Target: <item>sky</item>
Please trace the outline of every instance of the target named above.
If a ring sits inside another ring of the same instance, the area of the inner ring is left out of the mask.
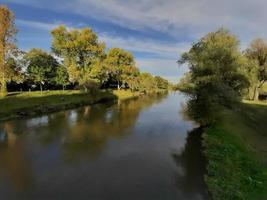
[[[266,24],[267,14],[266,10],[267,6],[267,0],[0,0],[6,5],[15,13],[16,19],[15,23],[19,31],[17,37],[17,41],[18,47],[26,51],[32,48],[41,48],[47,51],[51,51],[51,38],[50,31],[54,28],[61,24],[74,28],[91,27],[99,36],[99,40],[105,42],[108,48],[117,47],[125,49],[132,52],[136,59],[137,65],[141,71],[150,73],[164,77],[173,82],[175,82],[187,71],[186,66],[180,67],[176,62],[182,53],[188,50],[192,44],[209,32],[214,31],[222,27],[226,28],[239,37],[240,41],[240,48],[243,49],[248,45],[250,41],[257,37],[265,38],[267,34],[267,28]]]

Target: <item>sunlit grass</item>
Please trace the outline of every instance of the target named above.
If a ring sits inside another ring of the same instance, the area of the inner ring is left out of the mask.
[[[54,91],[34,92],[10,93],[5,97],[0,99],[0,119],[2,118],[4,119],[13,115],[15,115],[19,112],[28,114],[41,113],[49,112],[55,110],[55,111],[80,105],[91,104],[99,101],[103,99],[114,99],[116,98],[112,92],[108,91],[98,91],[94,93],[87,93],[77,90],[70,90],[68,91]]]
[[[138,92],[132,92],[129,90],[114,90],[113,93],[121,100],[123,100],[136,97],[140,95],[140,93]]]

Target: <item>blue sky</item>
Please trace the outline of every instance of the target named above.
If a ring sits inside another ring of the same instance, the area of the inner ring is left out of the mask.
[[[244,48],[255,37],[264,37],[267,33],[266,23],[267,13],[265,10],[267,6],[267,1],[262,0],[184,0],[87,0],[1,0],[15,13],[16,19],[16,24],[19,30],[17,37],[19,49],[28,50],[34,47],[41,48],[50,51],[51,38],[50,33],[52,29],[60,24],[64,24],[69,27],[80,28],[89,26],[99,35],[99,39],[106,42],[108,48],[115,47],[119,47],[133,52],[136,59],[138,67],[143,71],[147,71],[153,74],[162,76],[172,81],[177,81],[186,70],[186,67],[180,68],[175,64],[181,53],[189,49],[190,45],[208,32],[216,30],[217,28],[224,27],[230,29],[234,34],[238,35],[241,41],[241,48]]]

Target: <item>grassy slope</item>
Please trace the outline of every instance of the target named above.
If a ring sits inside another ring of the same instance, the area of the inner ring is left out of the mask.
[[[133,98],[142,95],[138,92],[132,92],[128,90],[103,91],[99,91],[93,95],[91,94],[82,92],[78,90],[72,90],[70,91],[46,91],[42,93],[40,92],[32,92],[14,93],[10,93],[8,97],[0,98],[0,121],[7,120],[7,119],[21,117],[31,115],[37,115],[39,114],[53,112],[61,110],[74,108],[79,106],[92,104],[108,99],[116,99],[123,100]]]
[[[214,199],[234,199],[263,200],[267,199],[267,122],[267,103],[261,102],[246,102],[234,111],[230,110],[225,110],[222,112],[220,120],[206,131],[204,135],[204,144],[206,147],[206,154],[209,161],[208,166],[208,174],[206,178],[208,185]]]
[[[0,98],[0,120],[6,120],[6,119],[39,114],[52,112],[61,110],[66,109],[74,108],[78,106],[92,104],[101,101],[109,99],[116,99],[116,97],[113,93],[104,91],[100,91],[93,95],[74,90],[72,91],[56,91],[42,92],[44,93],[38,92],[26,92],[19,94],[10,94],[10,96],[4,98]]]

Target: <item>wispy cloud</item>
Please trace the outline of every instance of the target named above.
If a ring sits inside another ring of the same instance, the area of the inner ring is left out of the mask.
[[[127,50],[132,51],[143,53],[148,53],[154,56],[165,58],[170,58],[177,59],[180,54],[185,51],[189,49],[190,44],[185,42],[178,43],[164,42],[146,39],[131,37],[125,37],[115,36],[108,33],[99,33],[99,40],[103,41],[107,44],[108,48],[116,47],[123,48]],[[65,24],[69,28],[75,28],[80,27],[85,24],[77,24],[73,25],[72,23],[66,22],[61,22],[47,23],[35,21],[23,20],[19,19],[15,21],[18,25],[32,27],[30,28],[38,29],[49,32],[56,27],[61,24]]]
[[[256,35],[264,36],[267,32],[266,22],[267,14],[266,10],[267,4],[267,0],[257,0],[253,1],[249,0],[223,0],[162,0],[107,0],[103,1],[87,0],[62,0],[54,1],[50,0],[46,1],[26,0],[8,0],[11,2],[44,8],[64,12],[75,13],[80,15],[93,17],[99,20],[106,21],[131,29],[142,31],[148,31],[153,30],[158,31],[178,37],[185,36],[193,38],[197,38],[201,35],[216,28],[223,26],[231,29],[245,39],[250,39]]]
[[[140,54],[145,53],[150,55],[150,57],[137,58],[137,64],[141,71],[146,72],[150,72],[154,75],[160,75],[171,80],[175,80],[179,77],[184,73],[185,69],[179,70],[176,62],[180,54],[185,51],[189,49],[190,44],[185,42],[177,43],[164,42],[139,38],[131,37],[123,37],[111,35],[107,33],[99,33],[99,40],[106,43],[108,48],[117,47],[132,51]],[[16,22],[21,26],[27,26],[32,28],[41,30],[45,32],[49,35],[49,32],[54,28],[61,24],[66,24],[68,28],[75,28],[72,24],[68,22],[65,23],[61,22],[47,23],[35,21],[31,21],[18,19]]]
[[[177,59],[181,53],[189,49],[190,43],[183,42],[179,43],[163,42],[153,40],[130,37],[125,38],[117,36],[113,36],[106,33],[102,34],[104,33],[100,34],[100,40],[104,41],[107,43],[108,47],[118,47],[123,48],[127,50],[152,54],[155,56],[163,58],[168,58]]]
[[[50,31],[58,26],[58,25],[63,24],[59,22],[57,23],[58,22],[52,23],[47,23],[35,21],[31,21],[27,20],[17,19],[16,22],[18,25],[23,26],[34,28],[36,29],[40,29],[46,31]]]

